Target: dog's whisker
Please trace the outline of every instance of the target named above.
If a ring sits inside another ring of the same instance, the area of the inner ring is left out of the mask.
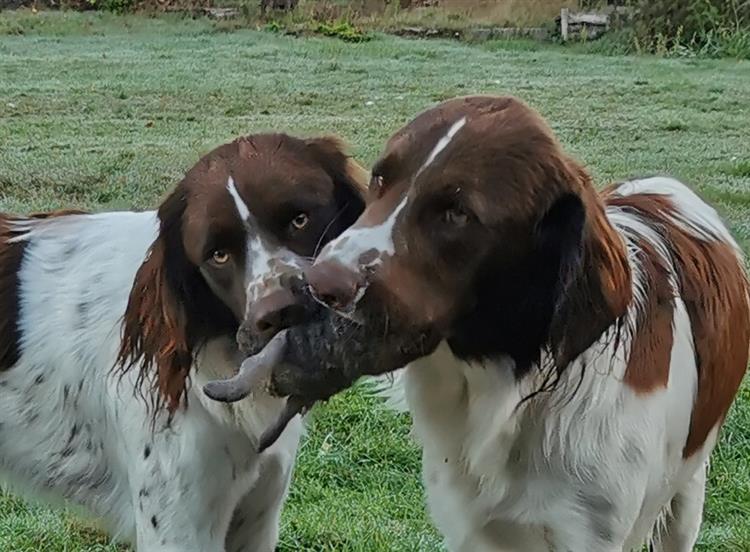
[[[321,233],[313,252],[312,259],[315,259],[319,253],[322,244],[328,231],[338,218],[348,208],[348,204],[346,204],[334,214],[332,218]]]

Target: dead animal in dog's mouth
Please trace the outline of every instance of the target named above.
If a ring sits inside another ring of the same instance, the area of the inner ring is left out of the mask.
[[[277,420],[261,437],[258,447],[259,453],[271,446],[279,437],[289,422],[298,414],[303,414],[317,402],[327,400],[335,394],[352,386],[361,376],[382,374],[399,368],[424,354],[435,346],[436,337],[430,332],[383,332],[376,329],[386,327],[371,319],[365,324],[358,324],[331,311],[322,309],[308,323],[283,330],[270,340],[261,351],[247,358],[236,375],[226,380],[211,381],[204,386],[204,392],[212,399],[223,402],[233,402],[243,399],[255,389],[265,387],[274,396],[287,397],[284,409]]]

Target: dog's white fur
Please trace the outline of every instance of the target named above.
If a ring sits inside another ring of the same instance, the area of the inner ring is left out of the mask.
[[[281,505],[285,499],[302,430],[300,418],[293,420],[278,442],[261,456],[254,449],[259,435],[279,414],[282,402],[261,394],[231,406],[210,401],[201,391],[204,381],[233,374],[239,364],[231,339],[209,341],[197,357],[187,397],[189,408],[179,408],[169,426],[163,414],[154,423],[146,402],[137,396],[134,370],[121,378],[112,373],[120,342],[120,329],[134,277],[159,229],[156,212],[88,214],[18,222],[15,239],[26,243],[19,276],[21,356],[14,368],[0,372],[0,468],[5,479],[17,489],[69,500],[83,506],[104,520],[113,535],[136,545],[139,552],[271,552],[276,545]]]
[[[412,412],[413,432],[423,451],[423,475],[430,511],[450,550],[464,552],[618,552],[638,550],[649,541],[656,552],[691,552],[696,541],[701,523],[708,458],[717,441],[718,423],[698,451],[683,458],[697,386],[697,372],[691,322],[675,286],[676,299],[672,325],[674,338],[667,386],[641,395],[623,382],[630,346],[629,336],[618,342],[606,333],[574,362],[554,392],[521,401],[540,386],[540,372],[533,371],[519,382],[514,378],[512,361],[506,357],[481,365],[456,359],[446,344],[391,376],[375,378],[380,394],[388,397],[390,406]],[[716,240],[732,245],[742,266],[742,254],[715,211],[676,179],[652,178],[622,184],[617,194],[647,193],[667,196],[676,208],[674,223],[698,240]],[[674,272],[674,259],[668,256],[661,237],[640,222],[637,215],[610,206],[606,216],[627,245],[633,278],[633,302],[626,316],[634,318],[643,304],[637,238],[648,242]]]

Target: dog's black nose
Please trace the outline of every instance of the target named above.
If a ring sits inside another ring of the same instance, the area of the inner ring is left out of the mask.
[[[316,299],[333,309],[346,311],[352,307],[364,283],[364,279],[361,274],[350,269],[335,261],[322,261],[306,269],[305,276],[311,292]]]
[[[250,305],[247,316],[247,325],[249,330],[259,335],[271,337],[283,329],[302,323],[305,317],[305,305],[288,289],[277,289],[256,301]]]

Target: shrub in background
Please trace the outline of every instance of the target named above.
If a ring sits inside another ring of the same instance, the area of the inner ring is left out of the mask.
[[[117,13],[124,13],[130,11],[134,8],[135,2],[134,0],[83,0],[76,3],[84,4],[88,4],[88,7],[92,9],[101,9]]]
[[[739,0],[639,0],[637,4],[638,12],[636,16],[636,22],[639,32],[653,36],[661,33],[669,37],[675,37],[679,36],[690,39],[703,37],[712,32],[747,30],[750,25],[750,2]]]
[[[635,7],[633,25],[636,49],[666,55],[702,55],[714,57],[726,56],[750,59],[750,1],[746,0],[631,0],[630,4]]]

